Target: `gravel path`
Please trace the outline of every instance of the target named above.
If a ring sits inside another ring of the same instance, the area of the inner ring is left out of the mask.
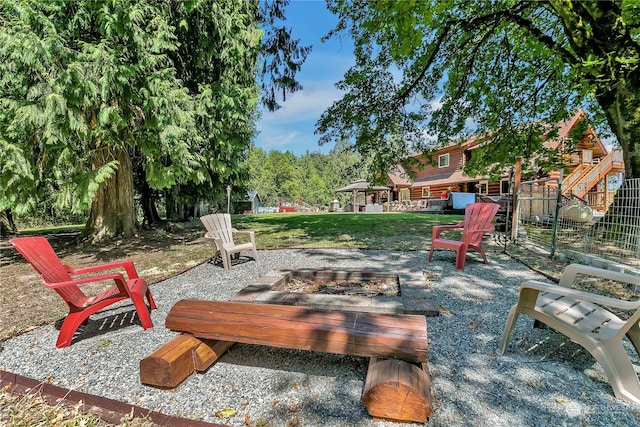
[[[549,329],[532,329],[532,320],[524,316],[519,319],[506,355],[499,358],[495,353],[509,308],[516,301],[519,284],[524,280],[544,278],[503,254],[491,252],[489,265],[483,265],[477,255],[471,254],[463,272],[454,269],[454,253],[437,252],[432,263],[427,263],[425,252],[338,250],[275,250],[259,252],[260,262],[245,262],[228,271],[209,262],[168,280],[152,285],[151,289],[159,308],[151,314],[156,327],[144,332],[134,319],[131,325],[132,305],[124,303],[93,318],[73,345],[62,350],[54,347],[58,331],[52,326],[44,326],[3,343],[0,349],[0,368],[12,372],[72,389],[116,399],[168,414],[242,427],[247,420],[253,425],[274,426],[387,426],[410,425],[372,420],[360,402],[368,361],[362,358],[236,344],[207,372],[192,375],[174,390],[166,391],[142,385],[139,380],[139,361],[176,335],[164,328],[164,319],[174,303],[183,298],[228,300],[232,295],[262,276],[272,274],[281,267],[373,267],[391,270],[422,270],[433,275],[426,285],[441,308],[441,316],[428,318],[429,357],[434,413],[426,426],[640,426],[640,407],[615,399],[602,371],[588,352]],[[215,413],[224,409],[234,409],[237,415],[224,419],[217,418]]]

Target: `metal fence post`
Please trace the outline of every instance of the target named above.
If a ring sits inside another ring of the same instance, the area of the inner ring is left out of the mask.
[[[556,202],[553,224],[552,229],[551,241],[550,250],[550,257],[554,256],[557,244],[557,236],[559,216],[559,211],[562,204],[562,189],[563,171],[560,171],[560,176],[558,179],[558,184]]]

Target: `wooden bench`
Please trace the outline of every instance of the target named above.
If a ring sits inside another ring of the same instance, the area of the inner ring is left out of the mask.
[[[141,383],[164,388],[173,388],[195,371],[207,370],[234,342],[366,357],[371,358],[362,401],[372,416],[394,420],[424,422],[431,413],[430,384],[427,366],[427,328],[425,316],[419,315],[392,314],[326,310],[292,306],[219,301],[181,300],[172,307],[165,321],[166,328],[183,333],[139,362]]]

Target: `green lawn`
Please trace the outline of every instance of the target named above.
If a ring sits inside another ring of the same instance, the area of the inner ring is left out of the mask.
[[[244,215],[233,216],[232,222],[237,229],[255,230],[258,249],[305,248],[319,248],[346,247],[366,249],[419,250],[429,249],[432,226],[440,224],[452,224],[461,220],[464,216],[415,213],[276,213],[274,214]]]

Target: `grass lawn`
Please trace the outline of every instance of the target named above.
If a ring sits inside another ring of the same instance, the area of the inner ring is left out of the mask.
[[[237,228],[255,230],[258,249],[307,248],[346,248],[405,250],[424,250],[430,243],[432,226],[445,223],[456,223],[464,218],[459,215],[439,215],[412,213],[318,213],[311,214],[288,213],[284,214],[272,214],[237,216],[233,217],[233,223]]]

